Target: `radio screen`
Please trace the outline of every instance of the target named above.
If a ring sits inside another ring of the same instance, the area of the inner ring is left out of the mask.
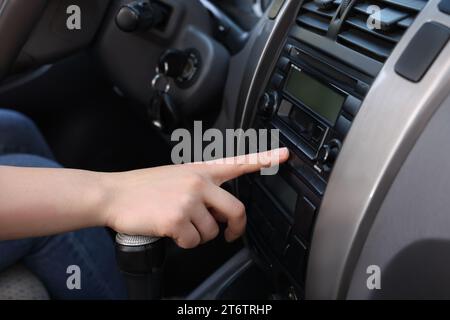
[[[292,67],[285,85],[285,91],[294,98],[300,101],[307,107],[334,125],[339,115],[345,100],[344,96],[331,88],[323,84],[295,67]]]

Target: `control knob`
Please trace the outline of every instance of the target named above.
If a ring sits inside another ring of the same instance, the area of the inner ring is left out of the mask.
[[[333,165],[337,158],[342,147],[342,143],[338,140],[334,139],[329,142],[323,145],[318,154],[318,162],[321,168],[325,171],[329,171]]]
[[[269,91],[264,93],[259,102],[259,112],[264,116],[268,117],[272,117],[276,110],[278,103],[278,96],[277,92],[273,91]]]

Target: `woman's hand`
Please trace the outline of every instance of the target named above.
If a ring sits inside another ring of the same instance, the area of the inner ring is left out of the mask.
[[[102,208],[102,216],[105,224],[118,232],[133,235],[143,235],[173,238],[181,248],[192,248],[215,238],[219,232],[218,222],[228,223],[224,238],[228,241],[233,241],[240,237],[245,231],[246,217],[244,205],[232,195],[220,187],[223,183],[248,173],[256,172],[263,168],[282,163],[288,159],[289,153],[287,149],[280,149],[279,152],[270,152],[259,154],[257,162],[253,161],[256,157],[247,156],[229,159],[225,163],[219,161],[162,167],[128,172],[104,175],[105,196]]]
[[[272,152],[229,159],[220,161],[163,167],[120,173],[101,173],[81,170],[63,169],[0,167],[0,240],[8,240],[51,235],[91,227],[108,226],[119,232],[128,234],[172,238],[183,248],[191,248],[215,238],[219,231],[217,222],[228,223],[225,236],[228,241],[236,240],[244,231],[246,222],[245,209],[242,203],[220,187],[224,182],[272,165],[277,165],[287,160],[289,154],[286,148]]]

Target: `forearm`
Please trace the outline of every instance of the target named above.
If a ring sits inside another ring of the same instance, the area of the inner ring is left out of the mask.
[[[104,174],[80,170],[0,167],[0,240],[6,240],[54,234],[85,228],[104,225],[105,220],[101,213],[105,199]]]

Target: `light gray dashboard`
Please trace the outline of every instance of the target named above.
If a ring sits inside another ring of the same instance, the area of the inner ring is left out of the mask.
[[[401,255],[403,250],[419,241],[448,238],[450,222],[450,216],[442,212],[450,203],[439,183],[448,180],[450,172],[446,167],[447,157],[439,150],[448,150],[448,144],[442,140],[445,131],[441,121],[448,118],[448,97],[450,90],[450,48],[448,44],[421,82],[413,83],[399,76],[394,70],[395,64],[413,36],[424,23],[432,20],[450,26],[450,17],[437,9],[438,1],[430,1],[400,42],[386,63],[369,92],[351,130],[331,176],[315,228],[309,262],[307,284],[307,298],[316,299],[370,298],[383,296],[381,290],[378,295],[367,288],[366,281],[369,276],[366,272],[368,265],[380,265],[383,280],[383,271],[389,272],[388,263]],[[422,265],[403,265],[406,273]],[[436,174],[430,174],[429,170],[439,173],[440,180],[436,180]],[[417,249],[415,255],[424,253]],[[435,273],[436,279],[443,274]],[[446,254],[438,250],[435,254]],[[421,197],[411,197],[420,193]]]

